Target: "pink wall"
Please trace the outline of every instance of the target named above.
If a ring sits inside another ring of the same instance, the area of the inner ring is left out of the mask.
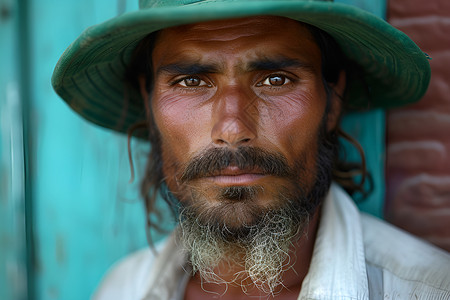
[[[428,240],[450,252],[450,0],[389,0],[388,5],[388,21],[411,37],[431,58],[432,77],[428,92],[422,100],[416,104],[405,108],[389,111],[387,121],[387,149],[386,218],[394,224]]]

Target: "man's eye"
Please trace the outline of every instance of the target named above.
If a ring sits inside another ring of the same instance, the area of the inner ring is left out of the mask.
[[[193,87],[210,86],[205,81],[196,76],[190,76],[192,77],[188,77],[181,79],[178,83],[178,84],[184,87]]]
[[[281,86],[286,84],[290,82],[290,78],[289,80],[286,76],[277,74],[278,75],[271,75],[269,76],[259,83],[258,82],[258,86]]]

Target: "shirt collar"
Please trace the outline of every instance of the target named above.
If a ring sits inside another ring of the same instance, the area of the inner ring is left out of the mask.
[[[333,184],[330,189],[330,191],[323,204],[321,218],[315,243],[313,255],[308,273],[303,282],[301,292],[298,299],[368,299],[368,283],[366,269],[362,230],[359,212],[355,205],[348,195],[337,185]]]

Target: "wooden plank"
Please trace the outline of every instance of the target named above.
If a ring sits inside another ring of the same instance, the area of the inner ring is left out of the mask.
[[[373,181],[373,190],[365,200],[361,195],[355,195],[354,199],[360,210],[381,218],[383,217],[385,185],[384,178],[385,146],[385,111],[377,110],[355,114],[348,114],[343,118],[342,123],[343,129],[358,141],[364,150],[367,164],[367,169],[370,173]],[[360,156],[354,147],[347,143],[343,143],[345,151],[348,155],[348,161],[353,161],[360,162]]]
[[[30,4],[30,25],[32,40],[32,77],[31,92],[33,98],[29,108],[32,113],[31,127],[35,129],[30,134],[33,148],[30,152],[33,165],[32,181],[33,185],[32,197],[34,201],[34,224],[36,248],[36,299],[60,299],[69,300],[88,299],[106,270],[114,261],[130,252],[146,245],[144,215],[137,194],[137,184],[128,185],[130,174],[127,164],[126,138],[94,126],[78,117],[54,92],[50,84],[50,78],[57,60],[68,45],[87,27],[117,15],[118,8],[123,9],[123,3],[108,0],[102,1],[80,0],[65,1],[33,0]]]
[[[356,199],[358,207],[363,211],[381,218],[383,217],[385,190],[385,183],[384,179],[385,171],[385,113],[381,110],[375,110],[362,113],[357,113],[349,114],[343,118],[342,125],[345,131],[358,140],[365,152],[367,163],[367,168],[372,176],[374,188],[372,192],[367,199],[362,200],[357,195]],[[368,0],[337,0],[337,2],[354,5],[373,13],[381,18],[385,18],[386,12],[386,0],[380,0],[374,1]],[[346,151],[350,161],[360,161],[360,158],[354,148],[344,143]]]
[[[20,300],[27,299],[27,271],[25,214],[26,216],[25,197],[24,164],[22,118],[22,101],[20,92],[19,49],[20,30],[19,25],[19,18],[17,2],[12,0],[1,0],[0,5],[0,56],[2,60],[0,72],[0,299]]]

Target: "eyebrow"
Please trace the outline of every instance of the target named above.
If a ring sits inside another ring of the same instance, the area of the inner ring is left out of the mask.
[[[189,63],[184,62],[180,63],[176,63],[160,66],[156,71],[157,75],[161,73],[178,74],[193,75],[197,74],[214,73],[218,73],[220,70],[220,66],[213,64],[205,64],[194,62],[196,63]]]
[[[267,70],[271,71],[284,69],[287,68],[303,68],[309,70],[313,70],[313,66],[302,61],[285,57],[278,57],[274,58],[263,58],[252,61],[245,65],[241,70],[242,71],[249,72],[263,70]],[[156,71],[156,75],[163,73],[174,74],[172,75],[182,74],[186,75],[207,74],[220,73],[222,69],[218,64],[193,62],[178,62],[161,66]]]
[[[312,70],[313,66],[302,61],[285,57],[278,57],[276,58],[267,58],[259,59],[249,63],[246,67],[246,71],[270,70],[272,71],[277,70],[288,68],[302,68]]]

